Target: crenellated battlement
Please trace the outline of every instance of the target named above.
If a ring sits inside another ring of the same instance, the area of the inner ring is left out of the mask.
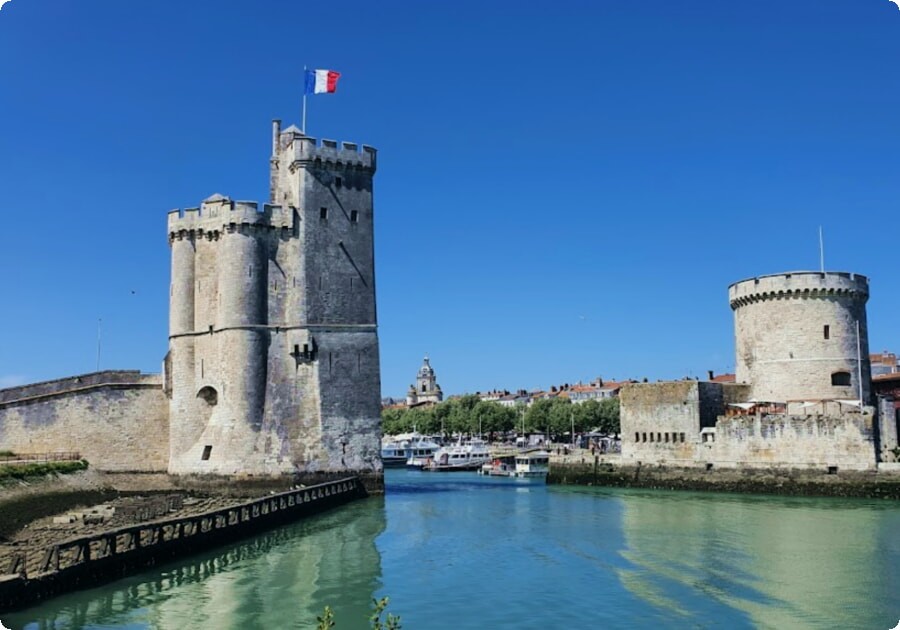
[[[832,296],[852,296],[865,302],[869,294],[869,281],[866,276],[848,272],[831,272],[799,271],[761,276],[740,281],[729,286],[729,299],[732,310],[758,301],[791,298],[818,298]]]
[[[217,238],[219,233],[227,231],[260,229],[264,230],[277,229],[292,229],[295,211],[292,207],[285,208],[279,205],[264,204],[261,211],[257,202],[249,201],[236,201],[217,193],[202,202],[200,208],[175,209],[168,213],[168,233],[170,241],[181,238]]]
[[[295,126],[290,126],[278,135],[278,158],[287,161],[287,165],[291,168],[310,164],[328,169],[359,169],[374,172],[376,168],[376,149],[371,146],[348,142],[340,142],[328,139],[318,139],[305,135]]]

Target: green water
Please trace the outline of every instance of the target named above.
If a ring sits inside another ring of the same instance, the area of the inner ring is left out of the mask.
[[[8,628],[312,628],[326,603],[334,608],[339,629],[365,628],[368,604],[373,596],[390,595],[390,611],[400,615],[406,630],[485,628],[795,628],[893,628],[900,619],[900,504],[883,502],[551,487],[537,483],[483,478],[467,473],[438,474],[388,470],[388,497],[369,499],[221,550],[157,568],[106,586],[66,595],[29,610],[0,617]]]

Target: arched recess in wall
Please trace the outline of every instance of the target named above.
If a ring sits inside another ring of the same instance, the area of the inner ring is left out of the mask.
[[[218,394],[216,389],[210,386],[205,386],[197,392],[197,397],[205,402],[207,406],[212,407],[216,405],[218,400]]]
[[[836,372],[831,375],[831,384],[834,386],[851,386],[851,376],[850,372],[844,371],[839,371],[841,372]]]

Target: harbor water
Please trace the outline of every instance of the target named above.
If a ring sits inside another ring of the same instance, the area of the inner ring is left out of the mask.
[[[314,628],[326,604],[333,608],[338,629],[366,628],[372,597],[390,597],[388,611],[401,616],[405,630],[512,628],[893,628],[900,619],[900,504],[891,502],[547,486],[543,482],[481,477],[473,473],[429,473],[389,469],[386,476],[387,496],[368,499],[206,554],[167,564],[98,588],[68,594],[27,610],[0,616],[8,628],[172,629],[191,628]]]

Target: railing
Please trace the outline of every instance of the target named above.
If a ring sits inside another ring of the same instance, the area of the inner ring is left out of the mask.
[[[69,540],[52,546],[45,550],[34,575],[27,575],[27,558],[24,552],[15,555],[5,569],[5,575],[17,575],[23,578],[39,578],[45,575],[79,568],[93,561],[118,558],[124,560],[140,551],[149,550],[179,543],[188,544],[218,532],[229,536],[240,528],[249,529],[254,521],[267,520],[276,513],[295,511],[340,495],[362,493],[361,480],[353,477],[280,493],[233,506],[186,517],[163,520],[125,527]]]
[[[0,454],[0,463],[6,464],[29,463],[42,463],[58,461],[77,461],[82,458],[79,452],[26,453],[8,453]]]

